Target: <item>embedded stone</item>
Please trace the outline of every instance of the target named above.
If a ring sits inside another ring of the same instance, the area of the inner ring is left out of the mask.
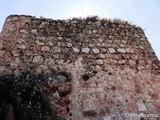
[[[32,29],[31,31],[34,35],[35,33],[36,35],[37,31],[36,29]]]
[[[97,30],[94,30],[91,32],[96,33],[97,33]]]
[[[5,69],[5,66],[0,66],[0,72],[1,74],[4,70],[5,72],[6,67]]]
[[[35,56],[32,61],[33,63],[40,64],[43,62],[43,57],[41,56]]]
[[[92,44],[87,45],[92,48],[94,45]]]
[[[52,97],[58,100],[60,100],[60,96],[57,90],[55,91],[57,92],[53,93],[53,96]]]
[[[13,75],[18,78],[19,77],[22,75],[21,71],[17,70],[15,70],[14,72],[13,70]]]
[[[119,48],[116,50],[120,53],[126,53],[126,50],[123,48]]]
[[[85,53],[89,53],[90,51],[90,49],[88,48],[82,48],[82,52]]]
[[[57,75],[56,77],[58,82],[61,83],[62,83],[66,82],[67,78],[65,76],[61,75]]]
[[[145,69],[144,66],[137,66],[138,71],[139,70],[141,70]]]
[[[19,45],[17,46],[18,48],[23,50],[27,48],[26,45],[22,44],[23,45]]]
[[[60,53],[61,52],[61,48],[59,47],[53,47],[53,53]],[[55,55],[54,57],[56,57]]]
[[[114,48],[108,48],[109,53],[116,53],[116,52]]]
[[[112,120],[111,117],[112,116],[106,116],[102,119],[105,120]]]
[[[105,54],[100,54],[96,57],[100,59],[105,59],[106,58]]]
[[[101,51],[103,54],[107,52],[108,51],[104,48],[102,48]]]
[[[99,72],[102,70],[100,66],[98,65],[96,65],[96,71]]]
[[[50,48],[47,46],[43,46],[42,48],[41,46],[41,51],[46,51],[46,52],[50,51]]]
[[[37,40],[35,41],[37,45],[41,46],[44,45],[44,42],[39,42],[41,41]]]
[[[102,38],[98,38],[98,42],[101,42],[99,43],[103,42],[103,39]]]
[[[67,43],[66,46],[68,47],[72,47],[72,43]]]
[[[4,50],[0,50],[0,58],[6,57],[5,56],[6,52]]]
[[[121,60],[117,62],[120,64],[125,64],[126,62],[126,60]]]
[[[134,53],[134,50],[130,48],[126,48],[126,52],[129,53]]]
[[[21,28],[20,32],[26,34],[28,33],[26,30],[22,29]]]
[[[135,61],[131,60],[129,60],[129,65],[131,66],[135,66],[137,63]]]
[[[28,50],[26,50],[25,53],[27,56],[31,56],[33,54],[32,51]]]
[[[53,44],[50,40],[47,44],[47,45],[52,46],[53,46]]]
[[[19,51],[15,49],[16,50],[12,50],[11,52],[14,57],[18,57],[20,55]]]
[[[145,105],[143,104],[145,103],[138,103],[138,111],[146,111],[147,109]]]
[[[104,63],[103,60],[99,59],[95,61],[97,62],[96,63],[100,65],[102,65]]]
[[[45,64],[49,64],[47,65],[51,66],[55,64],[55,62],[52,58],[48,58],[45,60]]]
[[[96,48],[94,48],[92,49],[93,53],[97,54],[100,53],[100,50]]]
[[[120,41],[124,44],[128,43],[124,40]]]
[[[73,48],[75,47],[72,48],[74,52],[79,53],[81,51],[77,48]]]
[[[144,38],[140,38],[141,41],[145,41],[147,39]]]
[[[39,68],[43,71],[47,71],[48,70],[48,66],[44,65],[40,65]]]

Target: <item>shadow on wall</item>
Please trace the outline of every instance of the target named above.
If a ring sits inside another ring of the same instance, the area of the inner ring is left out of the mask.
[[[0,76],[0,119],[3,120],[62,120],[66,118],[70,110],[69,106],[70,102],[70,100],[68,97],[71,91],[71,86],[68,81],[70,81],[70,78],[67,73],[63,72],[61,72],[56,75],[52,77],[48,78],[40,75],[34,76],[31,75],[27,73],[27,74],[23,73],[19,78],[15,78],[14,76]],[[63,105],[61,105],[62,103],[63,101]],[[66,88],[68,89],[63,89]],[[65,111],[66,113],[63,112]]]

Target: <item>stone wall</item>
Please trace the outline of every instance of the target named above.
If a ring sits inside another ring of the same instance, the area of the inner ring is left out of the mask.
[[[147,113],[160,114],[160,80],[159,76],[160,70],[160,63],[155,54],[143,31],[140,27],[131,24],[127,22],[116,19],[114,20],[100,19],[97,17],[89,17],[85,19],[80,19],[74,18],[70,20],[55,20],[42,18],[38,19],[31,16],[23,16],[14,15],[7,17],[2,31],[0,35],[0,75],[8,75],[12,74],[17,77],[21,76],[22,72],[30,71],[32,75],[37,75],[42,74],[50,78],[54,71],[66,72],[71,74],[72,93],[71,94],[71,112],[73,116],[72,118],[76,120],[99,120],[110,120],[113,116],[117,119],[130,119],[125,116],[126,113]]]

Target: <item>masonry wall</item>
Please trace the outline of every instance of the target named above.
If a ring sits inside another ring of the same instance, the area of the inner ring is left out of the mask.
[[[53,71],[65,71],[70,73],[72,77],[71,109],[73,115],[73,119],[78,120],[86,119],[87,120],[99,119],[110,120],[114,115],[118,119],[128,119],[125,115],[125,113],[137,113],[141,112],[159,114],[160,108],[160,84],[159,80],[160,67],[160,63],[155,54],[142,29],[138,26],[132,25],[125,21],[100,19],[96,17],[92,17],[84,19],[79,19],[75,18],[70,20],[54,20],[42,18],[40,19],[30,16],[23,16],[14,15],[7,17],[2,32],[0,35],[0,74],[6,75],[13,74],[16,76],[20,76],[22,72],[30,71],[33,74],[42,74],[49,77],[53,75]]]

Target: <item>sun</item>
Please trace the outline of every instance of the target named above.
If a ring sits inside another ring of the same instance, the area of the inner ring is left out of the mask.
[[[64,12],[64,16],[68,18],[77,17],[85,17],[90,16],[99,15],[102,10],[101,10],[99,6],[97,6],[94,2],[90,1],[86,1],[84,2],[82,1],[75,4],[71,4],[70,7],[69,5],[66,11]]]

